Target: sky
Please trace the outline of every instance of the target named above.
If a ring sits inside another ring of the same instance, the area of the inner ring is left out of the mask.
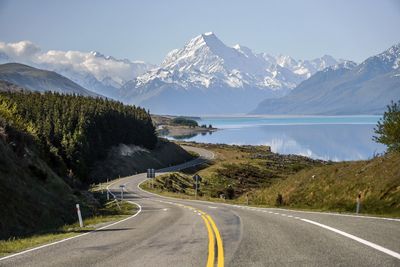
[[[192,38],[202,33],[212,31],[227,45],[232,46],[238,43],[246,46],[257,52],[266,52],[274,55],[283,54],[291,56],[296,59],[311,59],[327,54],[336,57],[360,62],[370,56],[381,52],[396,43],[400,43],[400,0],[279,0],[274,1],[250,0],[245,1],[227,0],[204,0],[200,1],[178,0],[151,0],[141,1],[130,0],[97,1],[67,0],[0,0],[0,42],[15,42],[26,40],[33,42],[43,50],[61,50],[98,51],[106,55],[133,60],[143,60],[147,62],[157,64],[161,63],[166,54],[173,49],[181,47]]]

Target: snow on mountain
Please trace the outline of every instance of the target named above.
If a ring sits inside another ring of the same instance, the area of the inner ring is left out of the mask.
[[[282,96],[301,82],[308,78],[316,72],[328,67],[342,62],[327,56],[312,60],[296,60],[288,56],[281,55],[276,57],[265,53],[254,53],[250,48],[240,45],[230,47],[226,45],[211,31],[197,36],[185,44],[183,48],[170,51],[160,66],[139,76],[121,88],[121,97],[134,104],[144,105],[153,110],[158,108],[145,103],[153,98],[166,95],[166,91],[173,91],[175,96],[179,98],[178,91],[187,96],[195,91],[201,91],[201,97],[208,98],[219,90],[218,95],[225,100],[229,98],[229,92],[243,92],[248,99],[249,104],[255,106],[259,96],[270,97]],[[237,112],[247,112],[247,107],[243,107]],[[224,107],[220,105],[220,111],[225,113]],[[222,95],[220,91],[226,91],[228,95]],[[158,111],[168,113],[166,109]],[[159,106],[160,101],[156,101]]]
[[[125,59],[119,59],[96,52],[64,51],[52,50],[44,52],[36,45],[28,41],[23,41],[15,43],[8,43],[0,42],[0,63],[16,62],[30,65],[44,69],[58,72],[84,87],[95,92],[112,97],[118,96],[118,89],[125,83],[144,73],[155,66],[138,61],[132,61]]]
[[[229,47],[219,40],[214,33],[210,32],[198,36],[189,41],[182,49],[176,49],[167,54],[158,71],[153,71],[145,74],[137,78],[139,86],[156,79],[169,83],[175,83],[187,88],[194,84],[199,85],[199,83],[207,88],[213,85],[213,83],[221,83],[231,87],[243,87],[247,85],[276,90],[277,89],[289,89],[293,88],[302,81],[308,78],[316,72],[325,68],[343,62],[336,60],[329,56],[324,57],[312,60],[301,60],[297,61],[288,56],[280,55],[276,57],[266,54],[256,54],[250,49],[241,45],[237,45]],[[162,75],[156,75],[159,71]]]
[[[351,61],[346,61],[326,68],[301,83],[287,95],[278,99],[266,99],[260,103],[256,109],[251,113],[256,114],[273,114],[332,115],[382,114],[386,109],[386,105],[393,101],[397,102],[400,98],[400,44],[396,44],[383,52],[377,55],[369,57],[359,65]]]

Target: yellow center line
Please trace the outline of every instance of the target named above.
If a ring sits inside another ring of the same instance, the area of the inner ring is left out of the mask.
[[[212,229],[209,222],[206,217],[202,215],[201,217],[202,217],[206,226],[208,233],[209,239],[209,243],[208,250],[209,250],[208,254],[207,267],[214,267],[214,260],[215,256],[214,247],[214,237]]]
[[[214,265],[215,252],[214,243],[215,245],[214,234],[217,242],[217,252],[218,258],[217,263],[217,267],[224,267],[224,255],[223,242],[219,231],[214,221],[211,217],[211,216],[201,210],[194,208],[190,206],[182,205],[187,208],[192,209],[200,213],[206,225],[207,231],[208,229],[209,243],[209,254],[208,256],[207,267],[215,266]]]
[[[224,265],[224,252],[222,239],[218,229],[213,219],[208,215],[206,215],[207,218],[210,222],[215,234],[217,242],[218,254],[218,259],[217,266],[219,267],[223,267]]]

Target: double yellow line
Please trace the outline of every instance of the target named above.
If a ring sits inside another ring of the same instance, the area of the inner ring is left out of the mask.
[[[197,211],[201,214],[202,219],[203,219],[207,229],[208,233],[209,240],[208,247],[208,258],[206,267],[214,267],[215,259],[216,256],[217,256],[217,267],[223,267],[224,265],[224,255],[223,242],[219,231],[213,219],[206,213],[198,209],[192,208],[194,207],[187,206],[187,207]],[[215,254],[215,242],[216,240],[217,248],[217,255],[216,255]]]

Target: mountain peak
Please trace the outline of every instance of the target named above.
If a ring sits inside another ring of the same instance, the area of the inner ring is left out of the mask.
[[[221,45],[225,46],[219,38],[212,32],[206,32],[195,37],[188,42],[186,46],[187,46],[191,48],[197,48],[204,45],[211,47],[216,46],[221,46]]]

